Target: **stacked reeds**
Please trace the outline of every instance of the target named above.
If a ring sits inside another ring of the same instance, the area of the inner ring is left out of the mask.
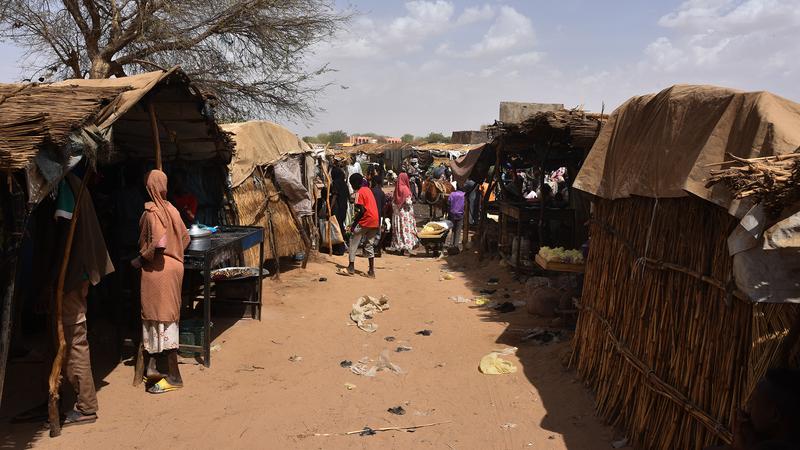
[[[297,227],[291,213],[289,204],[282,198],[271,177],[265,175],[260,167],[245,182],[233,189],[233,197],[238,213],[239,224],[247,226],[258,226],[263,227],[265,240],[264,253],[265,260],[294,255],[305,250],[305,246],[300,231]],[[252,248],[245,252],[245,261],[248,266],[258,266],[258,248]]]
[[[730,427],[737,408],[742,407],[756,381],[775,359],[781,341],[798,310],[796,305],[754,304],[736,297],[731,279],[732,259],[728,254],[726,239],[737,222],[724,210],[695,197],[677,199],[634,198],[618,200],[598,200],[591,229],[591,243],[572,360],[581,376],[596,393],[598,413],[614,425],[625,429],[632,444],[639,449],[697,449],[731,437]]]
[[[58,145],[63,144],[74,130],[90,123],[100,111],[128,87],[114,87],[108,88],[27,84],[0,84],[0,155],[0,169],[20,169],[26,166],[30,160],[39,150],[42,144],[48,142]]]
[[[755,202],[763,205],[768,213],[777,216],[786,207],[800,200],[800,152],[778,156],[749,159],[731,157],[735,159],[727,163],[729,167],[718,170],[712,170],[707,184],[712,185],[721,182],[728,186],[737,198],[752,198]]]

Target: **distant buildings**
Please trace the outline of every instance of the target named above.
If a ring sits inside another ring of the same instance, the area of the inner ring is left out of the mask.
[[[380,137],[370,136],[349,136],[349,143],[353,145],[369,144],[384,143],[401,143],[401,138],[378,136]]]

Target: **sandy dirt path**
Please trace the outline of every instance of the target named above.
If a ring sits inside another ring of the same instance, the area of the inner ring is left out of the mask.
[[[457,305],[449,296],[475,296],[491,275],[502,279],[496,298],[522,299],[524,287],[493,261],[481,269],[469,256],[447,261],[386,255],[378,260],[378,280],[335,275],[336,263],[346,263],[345,256],[311,262],[307,270],[296,269],[284,274],[281,281],[266,281],[263,321],[238,321],[218,336],[210,370],[196,365],[182,365],[186,387],[181,391],[154,397],[131,385],[132,368],[121,364],[100,382],[100,420],[95,424],[66,429],[59,439],[48,439],[46,433],[4,424],[3,447],[72,448],[204,448],[391,449],[429,448],[450,449],[608,449],[613,433],[594,416],[591,395],[561,363],[569,353],[569,343],[539,345],[518,342],[519,330],[546,323],[525,313],[524,309],[500,315],[469,303]],[[361,295],[389,295],[392,308],[376,316],[377,332],[372,334],[359,330],[348,318],[352,303]],[[491,376],[480,374],[476,366],[485,353],[510,345],[521,347],[517,355],[507,358],[521,369],[513,374]],[[361,377],[340,366],[342,360],[376,359],[385,348],[405,374],[379,372],[375,378]],[[338,433],[370,427],[407,426],[444,421],[449,423],[409,432],[383,432],[373,436],[312,436],[316,433]],[[401,416],[390,414],[386,409],[400,405],[408,412]],[[450,270],[456,279],[441,281],[442,269]],[[395,353],[398,345],[412,346],[412,351]],[[414,334],[421,329],[433,330],[429,337]],[[357,269],[365,269],[366,260],[358,259]],[[302,356],[302,361],[289,361],[292,355]],[[396,342],[386,342],[385,336],[395,336]],[[357,386],[348,391],[346,382]]]

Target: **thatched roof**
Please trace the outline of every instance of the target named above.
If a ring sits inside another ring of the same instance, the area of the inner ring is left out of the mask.
[[[73,86],[61,86],[34,84],[0,84],[0,168],[13,170],[25,168],[44,143],[51,143],[57,145],[63,144],[72,132],[96,119],[98,113],[114,99],[128,88],[119,86],[113,87],[92,88]]]
[[[363,144],[347,148],[348,152],[356,154],[361,153],[372,155],[383,155],[388,151],[411,150],[412,146],[407,143],[377,143],[373,144]]]
[[[561,145],[584,150],[590,149],[599,134],[603,124],[607,121],[608,115],[592,113],[577,109],[569,110],[563,110],[538,112],[521,123],[507,123],[497,122],[488,128],[489,134],[496,137],[500,136],[517,135],[531,141],[548,144],[550,146],[556,146]]]
[[[226,134],[217,126],[202,94],[178,67],[166,71],[160,71],[113,79],[77,79],[48,84],[0,84],[0,169],[20,169],[25,168],[43,145],[51,144],[59,146],[65,143],[73,133],[85,127],[95,127],[102,131],[114,126],[114,138],[116,149],[132,157],[149,158],[152,154],[152,134],[149,123],[149,114],[142,100],[152,101],[156,108],[163,159],[178,158],[192,160],[219,158],[226,163],[230,158],[232,145]]]

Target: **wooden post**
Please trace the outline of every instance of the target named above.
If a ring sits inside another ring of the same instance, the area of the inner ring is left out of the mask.
[[[326,205],[328,217],[328,223],[326,227],[326,237],[328,244],[329,248],[328,250],[329,256],[332,256],[332,246],[331,240],[332,236],[331,227],[331,217],[333,214],[331,210],[330,199],[331,180],[327,170],[323,170],[324,175],[326,184]],[[330,164],[327,165],[330,167]]]
[[[479,245],[479,260],[483,260],[484,248],[484,242],[486,230],[485,231],[488,205],[491,194],[495,187],[497,179],[500,177],[501,148],[502,144],[498,143],[496,150],[496,160],[492,180],[490,180],[488,188],[483,197],[480,220],[478,229]]]
[[[469,201],[469,197],[473,194],[471,192],[465,196],[465,201],[463,217],[462,243],[462,247],[465,251],[467,249],[469,229],[470,208]]]
[[[58,349],[52,365],[49,380],[49,391],[48,414],[50,429],[50,437],[58,437],[61,433],[59,405],[59,393],[60,379],[66,344],[62,319],[63,303],[63,290],[77,222],[81,211],[82,198],[86,189],[86,183],[91,173],[86,173],[81,182],[67,236],[56,288],[56,300],[55,304],[56,314],[56,327],[58,343]]]
[[[158,126],[153,99],[151,98],[148,102],[148,108],[151,126],[151,130],[155,154],[155,166],[157,170],[162,170],[162,156]]]

